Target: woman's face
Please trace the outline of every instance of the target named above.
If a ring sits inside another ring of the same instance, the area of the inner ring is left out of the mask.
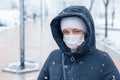
[[[66,46],[70,48],[72,52],[73,51],[76,51],[77,49],[84,41],[85,32],[82,31],[78,29],[72,28],[65,28],[67,29],[63,29],[62,33],[63,31],[63,41],[65,42]]]

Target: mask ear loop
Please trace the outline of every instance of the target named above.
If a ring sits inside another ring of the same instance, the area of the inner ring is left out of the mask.
[[[64,65],[64,53],[62,53],[62,64],[63,74],[64,80],[68,80],[66,78],[66,75]]]

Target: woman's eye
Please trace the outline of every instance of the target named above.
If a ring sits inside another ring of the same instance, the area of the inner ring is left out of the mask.
[[[63,34],[68,34],[70,32],[68,31],[63,31]]]
[[[79,33],[81,31],[76,30],[75,32]]]

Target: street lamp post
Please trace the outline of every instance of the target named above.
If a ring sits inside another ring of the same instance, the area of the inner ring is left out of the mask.
[[[24,55],[25,49],[25,30],[24,17],[24,0],[20,0],[20,68],[23,69],[25,68],[25,53]]]

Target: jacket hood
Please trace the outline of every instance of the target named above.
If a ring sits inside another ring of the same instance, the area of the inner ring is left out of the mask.
[[[78,17],[82,19],[83,19],[83,20],[87,26],[87,33],[85,37],[85,42],[81,45],[76,53],[77,54],[72,54],[74,55],[78,55],[83,56],[87,54],[95,48],[95,36],[94,23],[91,15],[87,8],[86,8],[83,6],[71,6],[65,9],[60,13],[52,20],[50,26],[51,24],[51,29],[53,37],[59,47],[63,53],[68,54],[70,54],[70,50],[65,44],[63,40],[63,35],[61,29],[60,22],[62,18],[69,17]]]

